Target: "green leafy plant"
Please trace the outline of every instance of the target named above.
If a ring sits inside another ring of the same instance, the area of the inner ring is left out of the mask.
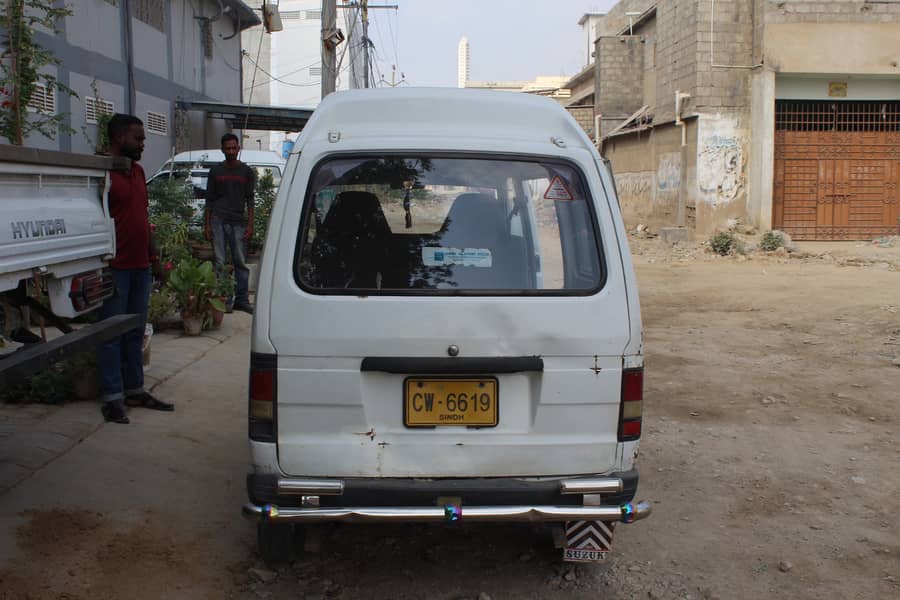
[[[35,26],[40,26],[56,34],[61,32],[57,24],[62,19],[73,14],[70,9],[58,6],[52,0],[7,0],[3,5],[5,26],[3,51],[0,55],[0,93],[4,97],[0,105],[0,134],[13,144],[22,145],[26,137],[35,132],[54,140],[57,133],[76,133],[66,122],[67,113],[50,114],[40,111],[29,112],[29,107],[39,86],[74,97],[78,96],[73,90],[59,81],[54,75],[44,72],[45,68],[62,65],[61,61],[53,53],[36,43],[34,39]]]
[[[222,275],[217,278],[215,293],[216,297],[221,298],[228,298],[234,296],[235,286],[235,281],[233,276],[230,272]]]
[[[152,220],[155,230],[154,234],[162,265],[172,266],[191,255],[190,240],[190,233],[188,224],[175,215],[168,213],[158,213]]]
[[[252,250],[259,250],[264,244],[272,209],[277,192],[273,175],[269,170],[257,179],[255,191],[255,202],[253,224],[253,234],[248,244]]]
[[[769,252],[776,250],[784,246],[784,240],[777,232],[769,231],[762,236],[760,243],[760,249]]]
[[[161,329],[166,320],[170,318],[177,312],[178,308],[174,299],[172,292],[167,289],[161,289],[153,292],[150,296],[148,306],[148,321],[153,325],[155,329]]]
[[[27,403],[60,404],[72,397],[73,391],[71,380],[67,375],[65,365],[60,362],[29,378],[27,382],[0,390],[0,400],[6,403]]]
[[[216,296],[217,280],[212,263],[191,258],[186,258],[177,264],[170,274],[166,287],[173,292],[183,319],[194,318],[202,318],[204,327],[208,328],[212,323],[212,310],[225,312],[225,304]]]
[[[109,143],[108,124],[113,115],[112,112],[107,112],[96,79],[92,79],[90,86],[95,100],[96,126],[97,128],[96,135],[92,138],[86,126],[82,126],[82,132],[88,142],[93,144],[96,153],[105,153],[108,149]]]
[[[151,221],[158,224],[160,217],[171,216],[179,223],[189,224],[194,215],[194,210],[192,206],[193,194],[193,187],[189,179],[173,176],[155,179],[148,187],[148,193],[150,201],[149,210]]]
[[[719,232],[710,239],[709,244],[713,251],[720,255],[724,256],[737,251],[738,242],[734,233],[730,231],[725,231],[723,232]]]

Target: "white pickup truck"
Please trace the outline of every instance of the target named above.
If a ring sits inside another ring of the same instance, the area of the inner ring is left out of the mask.
[[[0,145],[0,388],[22,380],[72,353],[90,348],[137,326],[138,316],[124,315],[74,330],[67,321],[95,309],[114,292],[112,279],[103,273],[107,262],[115,253],[115,228],[108,209],[109,171],[129,168],[129,159],[91,156]],[[48,342],[36,339],[30,331],[30,313],[35,313],[64,334]]]

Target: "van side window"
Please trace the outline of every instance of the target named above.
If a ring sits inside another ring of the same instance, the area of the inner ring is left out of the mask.
[[[599,241],[591,203],[579,173],[570,165],[521,159],[425,157],[359,157],[339,157],[319,164],[313,172],[307,192],[298,243],[296,274],[299,285],[315,293],[339,292],[421,294],[537,294],[549,292],[589,293],[602,287],[603,273]]]

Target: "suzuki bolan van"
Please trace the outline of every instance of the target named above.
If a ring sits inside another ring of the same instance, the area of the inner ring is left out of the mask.
[[[321,103],[301,135],[287,163],[264,248],[252,331],[249,397],[250,474],[244,515],[257,521],[260,553],[268,562],[289,558],[296,529],[327,522],[536,522],[550,525],[566,560],[595,561],[607,556],[615,523],[636,521],[650,514],[648,503],[632,503],[639,482],[635,463],[641,431],[643,376],[642,333],[637,287],[611,172],[577,122],[554,100],[525,94],[453,89],[373,89],[333,93]]]

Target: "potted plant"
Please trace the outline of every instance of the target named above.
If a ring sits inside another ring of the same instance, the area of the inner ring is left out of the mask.
[[[233,299],[235,284],[233,277],[229,272],[217,278],[214,295],[210,300],[211,327],[217,330],[221,325],[224,315],[227,311],[227,304]]]
[[[189,257],[180,261],[170,273],[167,286],[174,294],[180,311],[185,332],[189,335],[199,335],[206,323],[207,327],[211,322],[211,308],[221,309],[224,313],[224,306],[214,295],[216,287],[216,276],[211,263],[199,261]]]

